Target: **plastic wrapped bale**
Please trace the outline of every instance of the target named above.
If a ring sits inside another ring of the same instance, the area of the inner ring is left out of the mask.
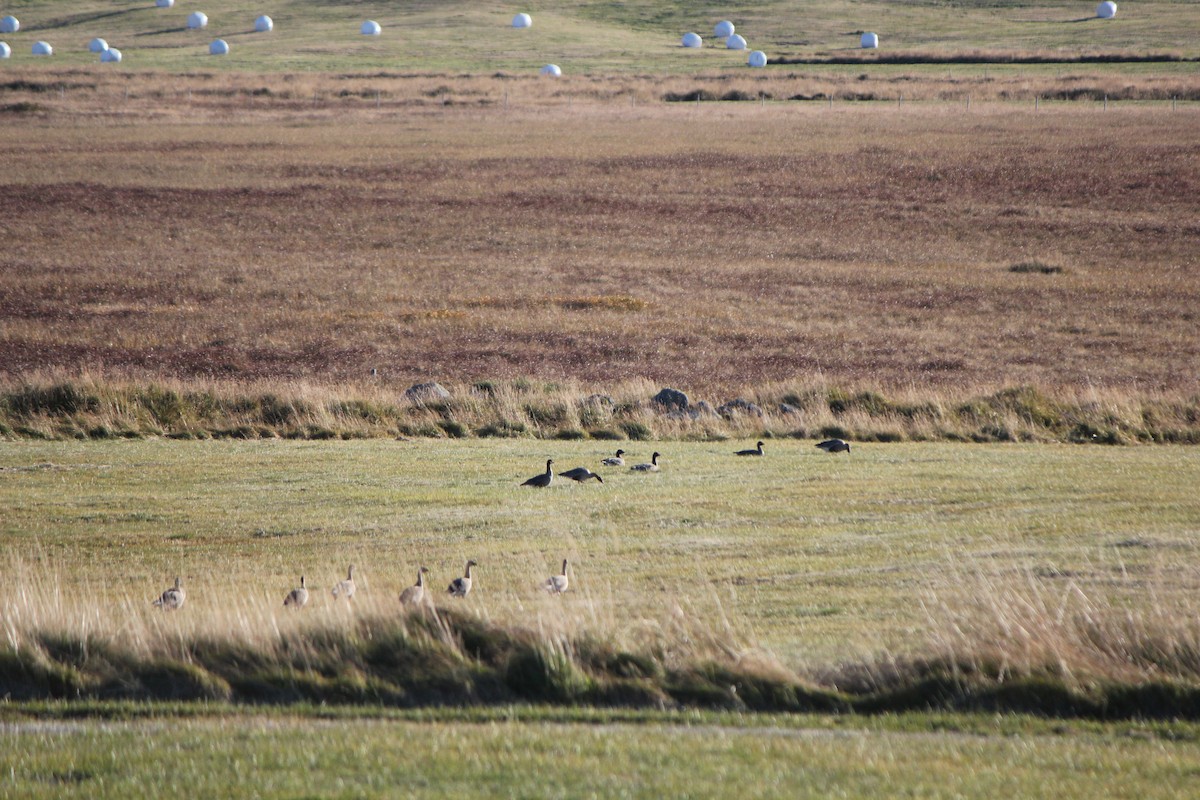
[[[53,56],[53,47],[48,43],[44,41],[38,41],[33,44],[31,52],[36,56]]]
[[[730,35],[726,40],[726,48],[733,50],[745,50],[747,46],[746,40],[741,35]]]
[[[6,59],[11,57],[11,48],[8,44],[4,42],[0,42],[0,59]]]
[[[877,34],[872,32],[866,32],[862,34],[860,41],[860,47],[866,49],[874,49],[879,47],[879,38]]]
[[[206,27],[208,23],[208,16],[202,12],[197,11],[190,14],[187,21],[187,27],[190,29],[201,29]]]
[[[1097,17],[1104,19],[1110,19],[1115,17],[1117,13],[1117,4],[1111,0],[1105,0],[1105,2],[1100,3],[1096,12]]]
[[[682,38],[682,46],[688,48],[701,48],[703,44],[703,38],[694,32],[688,32]]]
[[[720,39],[724,39],[735,34],[735,25],[730,21],[726,20],[718,23],[714,28],[714,35]]]
[[[548,64],[540,69],[540,74],[544,76],[556,77],[560,77],[562,73],[561,68],[555,64]]]
[[[230,48],[227,42],[222,39],[216,39],[209,45],[209,53],[212,55],[228,55]]]
[[[272,18],[266,15],[260,15],[255,21],[254,25],[257,32],[269,32],[273,30],[273,22]]]
[[[360,31],[362,35],[377,36],[381,35],[382,29],[378,22],[372,20],[363,21]]]
[[[20,27],[20,21],[15,17],[10,15],[0,18],[0,33],[14,33],[19,31]]]
[[[103,38],[94,38],[89,43],[89,51],[93,53],[99,54],[109,49],[108,43]]]
[[[768,59],[764,51],[757,50],[750,53],[747,64],[751,67],[756,68],[762,68],[766,66],[768,62]]]
[[[104,63],[117,63],[121,62],[123,57],[120,50],[110,47],[101,54],[100,60]]]
[[[526,28],[530,28],[532,25],[532,19],[530,15],[526,13],[518,13],[513,18],[512,23],[512,27],[521,29]]]
[[[173,8],[175,0],[156,0],[156,6],[160,8]]]

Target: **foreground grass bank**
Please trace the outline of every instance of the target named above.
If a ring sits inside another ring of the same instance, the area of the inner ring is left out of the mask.
[[[30,719],[7,714],[0,726],[0,783],[4,792],[23,797],[127,798],[162,794],[350,797],[377,796],[440,797],[467,791],[483,796],[558,797],[876,797],[906,793],[924,797],[1167,798],[1185,792],[1200,763],[1194,727],[1100,726],[1067,723],[1048,726],[1038,720],[915,716],[866,721],[812,717],[733,717],[726,715],[648,715],[636,720],[617,716],[576,719],[518,713],[467,722],[433,716],[415,720],[236,714],[207,718],[154,718],[92,724]]]

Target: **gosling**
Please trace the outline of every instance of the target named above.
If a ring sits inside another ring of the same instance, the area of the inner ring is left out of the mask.
[[[181,578],[176,576],[173,587],[166,589],[152,604],[166,610],[176,610],[182,607],[186,598],[186,594],[181,584]]]
[[[465,573],[463,577],[457,578],[449,584],[448,593],[453,596],[465,598],[470,593],[472,586],[472,568],[478,564],[473,560],[469,560],[466,564]]]
[[[300,586],[291,590],[286,597],[284,603],[284,607],[294,607],[301,610],[307,603],[309,598],[309,593],[306,587],[305,576],[302,575],[300,579]]]

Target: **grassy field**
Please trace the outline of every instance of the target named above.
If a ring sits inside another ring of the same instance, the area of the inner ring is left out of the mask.
[[[87,604],[98,601],[103,619],[128,616],[126,635],[154,637],[162,633],[159,614],[147,604],[179,573],[191,591],[187,612],[172,619],[189,631],[239,630],[254,637],[282,622],[282,598],[304,573],[316,596],[305,616],[324,621],[343,619],[327,590],[355,562],[362,591],[355,608],[393,614],[399,590],[412,582],[418,563],[431,567],[433,584],[443,588],[469,557],[478,561],[477,590],[461,607],[487,620],[510,625],[535,618],[570,631],[595,630],[617,641],[635,641],[640,632],[669,629],[678,613],[737,647],[766,647],[791,667],[810,671],[852,657],[902,652],[951,626],[944,615],[970,611],[998,617],[1012,596],[1074,604],[1074,587],[1090,602],[1137,609],[1189,607],[1198,577],[1191,559],[1200,507],[1189,489],[1200,479],[1200,461],[1190,448],[1105,449],[1035,446],[859,445],[849,456],[828,456],[804,441],[770,443],[767,458],[750,462],[731,455],[736,443],[658,443],[664,470],[650,475],[600,469],[598,462],[609,450],[597,442],[379,441],[339,443],[147,441],[105,444],[5,443],[0,541],[11,564],[3,593],[7,624],[97,625]],[[561,469],[585,463],[608,476],[604,484],[556,485],[546,492],[516,488],[551,456]],[[547,598],[536,587],[569,557],[575,590],[566,598]],[[634,461],[649,460],[651,443],[625,443]]]
[[[1011,678],[1052,673],[1081,692],[1114,681],[1133,686],[1164,679],[1193,684],[1200,670],[1194,660],[1199,458],[1190,448],[858,444],[850,455],[827,456],[803,441],[768,443],[768,457],[750,462],[732,455],[735,443],[654,443],[666,456],[658,475],[601,469],[599,442],[8,442],[0,446],[0,552],[6,560],[0,606],[6,640],[84,670],[117,652],[152,660],[185,646],[201,664],[206,641],[240,642],[275,660],[287,650],[320,672],[341,647],[338,631],[387,632],[385,619],[403,620],[395,597],[425,563],[438,589],[471,557],[479,561],[476,589],[465,602],[436,601],[472,619],[563,642],[599,639],[632,652],[656,652],[670,668],[698,658],[780,674],[826,689],[887,678],[913,657],[951,656],[964,665],[999,658]],[[397,711],[379,698],[365,703],[259,711],[219,704],[0,703],[0,785],[17,796],[135,796],[187,786],[203,795],[254,785],[262,796],[363,796],[398,790],[425,797],[464,787],[511,796],[724,796],[735,785],[756,796],[875,796],[901,787],[919,796],[1177,796],[1198,769],[1194,723],[1048,721],[1004,715],[765,715],[515,707]],[[599,468],[606,483],[518,489],[546,458]],[[166,616],[148,604],[179,573],[190,595],[183,609]],[[572,592],[556,599],[537,590],[563,557],[571,560]],[[354,561],[360,590],[352,606],[335,604],[327,591]],[[281,598],[306,573],[315,597],[301,614],[285,613]],[[627,443],[637,461],[652,444]]]
[[[8,3],[4,10],[21,18],[22,30],[7,36],[15,62],[29,62],[32,42],[44,39],[56,47],[54,62],[74,66],[98,62],[87,50],[87,42],[99,35],[124,52],[120,69],[271,71],[318,71],[533,72],[548,62],[558,62],[568,74],[631,72],[677,73],[744,69],[745,54],[727,50],[711,33],[715,22],[730,18],[752,46],[774,57],[823,57],[858,53],[859,32],[878,31],[884,51],[929,55],[986,50],[1003,53],[1041,52],[1068,58],[1083,53],[1163,53],[1196,58],[1199,26],[1190,2],[1147,2],[1123,7],[1116,20],[1098,21],[1091,2],[925,2],[904,4],[826,0],[805,5],[802,13],[784,1],[708,6],[678,2],[565,2],[519,6],[478,2],[336,3],[296,0],[262,0],[251,7],[228,0],[212,0],[201,5],[181,2],[171,9],[158,9],[150,2],[78,2],[68,9],[45,1]],[[687,30],[706,36],[706,46],[699,51],[685,50],[678,41]],[[530,30],[512,30],[511,17],[519,8],[530,12],[536,21]],[[201,7],[210,19],[206,30],[187,30],[187,16]],[[208,42],[222,36],[233,48],[227,57],[209,57]],[[365,19],[376,19],[384,29],[381,37],[361,36],[358,28]],[[274,32],[254,33],[254,19],[263,12],[274,18]]]
[[[725,797],[874,798],[903,791],[915,797],[1175,798],[1193,781],[1200,761],[1193,728],[1122,729],[1016,720],[976,725],[957,719],[885,720],[832,725],[822,718],[649,717],[638,721],[574,721],[520,714],[467,724],[435,721],[309,719],[280,716],[114,722],[98,724],[18,721],[0,724],[0,785],[9,796],[115,798],[185,793],[215,797],[233,791],[262,798],[395,796],[438,797],[466,791],[495,797]]]
[[[1088,103],[1018,111],[1004,104],[889,107],[871,103],[795,107],[707,103],[474,110],[439,106],[397,114],[376,111],[369,100],[356,110],[254,109],[254,96],[218,95],[199,124],[159,119],[151,109],[109,117],[73,109],[70,90],[63,110],[16,115],[1,145],[5,199],[0,371],[10,385],[34,377],[164,379],[367,385],[373,367],[384,390],[398,393],[415,381],[572,381],[599,392],[640,378],[694,392],[715,403],[769,384],[814,378],[836,388],[897,391],[927,402],[1029,385],[1073,400],[1111,391],[1116,399],[1190,401],[1200,389],[1200,349],[1196,338],[1198,199],[1194,145],[1195,109],[1135,105],[1104,112]]]

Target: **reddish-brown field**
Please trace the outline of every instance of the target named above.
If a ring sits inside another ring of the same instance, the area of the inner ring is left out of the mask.
[[[530,103],[391,105],[364,100],[278,101],[290,78],[274,76],[276,102],[238,91],[199,94],[210,78],[184,76],[113,110],[83,91],[0,94],[2,101],[32,103],[0,115],[0,373],[9,384],[34,376],[355,381],[375,368],[398,385],[426,379],[454,382],[532,377],[602,386],[638,378],[704,391],[815,378],[850,387],[986,389],[1018,385],[1187,397],[1200,389],[1200,118],[1193,104],[1030,103],[741,103],[583,102],[587,92]]]

